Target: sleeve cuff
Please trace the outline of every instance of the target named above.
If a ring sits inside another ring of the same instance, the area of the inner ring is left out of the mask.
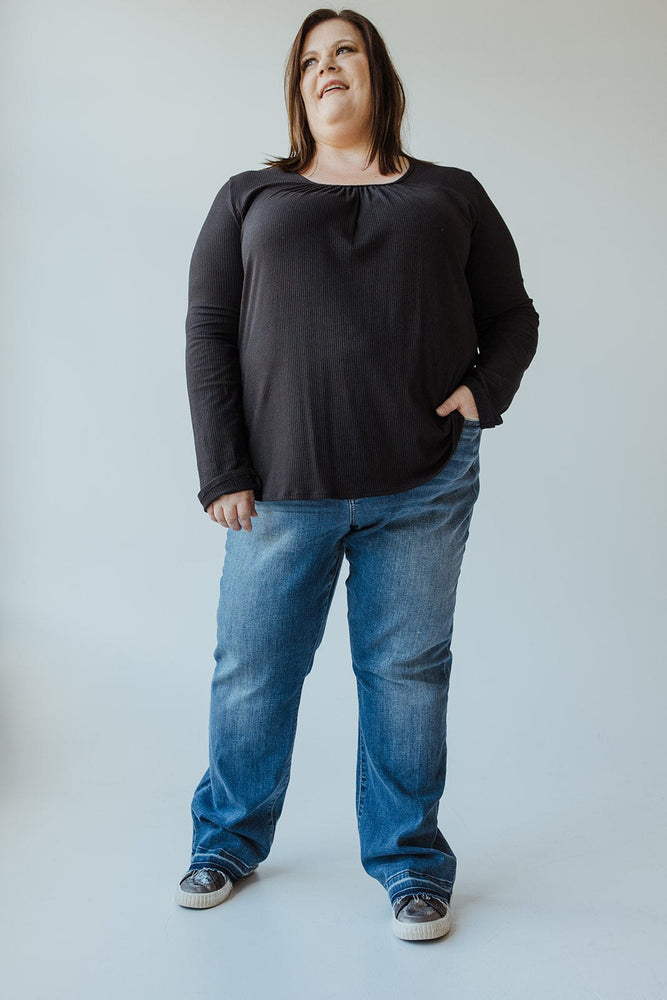
[[[461,384],[467,386],[473,394],[480,419],[480,425],[482,429],[497,426],[503,423],[502,417],[493,404],[483,374],[478,368],[463,378]]]
[[[260,476],[250,468],[219,477],[206,484],[197,495],[204,510],[213,502],[225,494],[250,490],[255,491],[255,500],[261,500],[262,494],[262,486]]]

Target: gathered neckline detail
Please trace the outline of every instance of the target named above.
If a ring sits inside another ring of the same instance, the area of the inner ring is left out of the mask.
[[[376,182],[354,184],[321,182],[310,179],[299,173],[295,172],[293,176],[301,179],[309,184],[325,188],[341,187],[350,188],[388,187],[401,182],[411,174],[415,165],[415,161],[410,157],[406,157],[409,162],[407,170],[394,181]]]

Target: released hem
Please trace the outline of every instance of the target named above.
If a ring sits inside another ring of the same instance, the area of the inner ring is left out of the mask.
[[[190,864],[189,871],[193,871],[197,869],[210,868],[221,871],[229,877],[232,881],[236,881],[249,875],[256,868],[244,866],[242,863],[236,861],[224,852],[220,851],[214,855],[206,855],[196,854],[192,856]]]
[[[450,904],[453,888],[453,882],[426,875],[412,870],[404,870],[391,877],[385,887],[389,895],[392,907],[398,899],[407,896],[416,896],[421,898],[434,897]]]

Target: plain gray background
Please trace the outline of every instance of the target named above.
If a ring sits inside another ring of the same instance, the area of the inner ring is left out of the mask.
[[[4,649],[2,742],[4,977],[24,997],[161,997],[258,996],[372,997],[430,993],[465,999],[666,997],[664,837],[664,465],[665,271],[664,6],[655,2],[409,4],[368,2],[360,8],[381,30],[407,91],[406,146],[411,154],[471,170],[488,189],[517,242],[525,283],[541,317],[538,353],[501,427],[482,432],[481,486],[459,588],[449,715],[449,772],[439,822],[459,858],[451,936],[422,946],[392,938],[387,894],[360,866],[354,807],[356,700],[345,617],[344,563],[324,639],[304,689],[290,788],[270,858],[224,905],[201,913],[176,907],[172,894],[189,861],[191,795],[206,767],[208,703],[225,532],[201,510],[184,374],[184,326],[189,256],[213,197],[229,176],[288,150],[282,71],[292,38],[311,7],[295,3],[6,0],[3,10],[3,573]]]

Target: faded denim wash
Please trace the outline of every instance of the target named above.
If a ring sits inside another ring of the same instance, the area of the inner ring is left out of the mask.
[[[190,868],[219,868],[235,881],[251,873],[269,854],[288,785],[302,687],[322,638],[344,555],[350,564],[346,584],[350,645],[358,695],[356,809],[363,869],[385,887],[392,902],[413,892],[450,900],[456,873],[456,856],[437,824],[439,802],[444,792],[447,759],[446,724],[456,590],[473,509],[479,490],[480,423],[466,418],[455,452],[439,473],[422,485],[397,493],[353,499],[259,501],[251,532],[227,530],[217,621],[218,632],[210,701],[209,765],[192,799],[193,836]]]

